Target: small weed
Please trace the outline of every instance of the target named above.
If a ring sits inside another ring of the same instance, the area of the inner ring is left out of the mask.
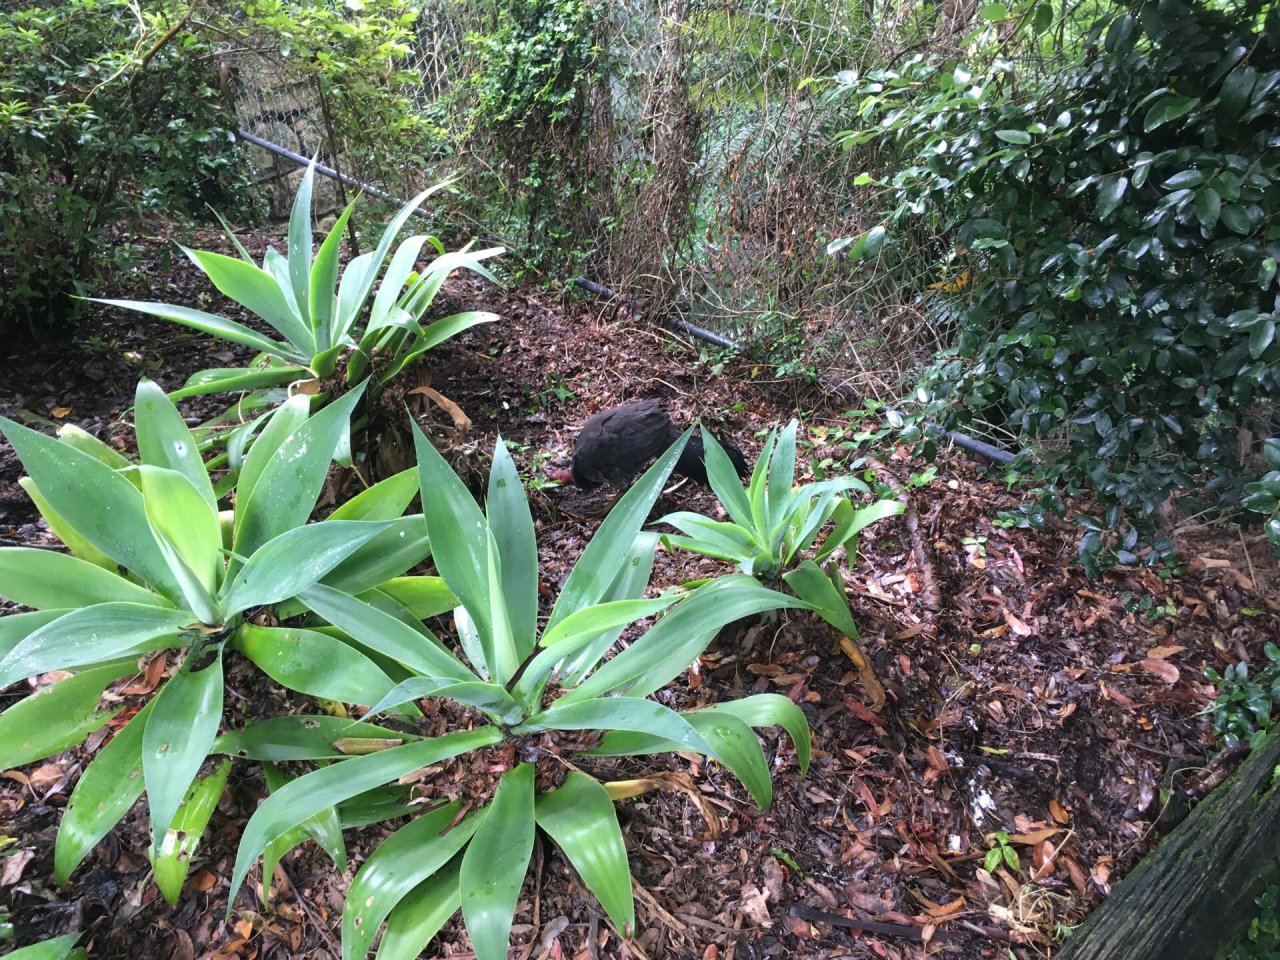
[[[1008,867],[1015,873],[1020,872],[1020,860],[1017,852],[1014,848],[1007,833],[1003,832],[997,832],[988,836],[988,840],[992,845],[983,859],[983,866],[989,872],[993,872],[1003,864]]]
[[[986,536],[964,536],[960,541],[962,545],[969,549],[967,550],[971,555],[983,558],[987,556],[985,545],[988,539]]]
[[[1263,648],[1267,663],[1251,678],[1249,664],[1243,661],[1229,666],[1220,674],[1212,668],[1204,668],[1204,677],[1216,686],[1217,697],[1211,709],[1215,732],[1228,741],[1245,741],[1255,748],[1262,743],[1273,725],[1271,717],[1277,703],[1280,703],[1280,647],[1269,641]]]
[[[1160,602],[1153,594],[1147,594],[1137,599],[1132,591],[1125,591],[1120,594],[1119,598],[1129,613],[1142,616],[1147,622],[1153,622],[1165,616],[1174,617],[1177,613],[1177,609],[1169,597]]]

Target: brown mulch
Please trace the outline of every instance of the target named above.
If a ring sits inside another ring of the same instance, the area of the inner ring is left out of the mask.
[[[687,775],[724,825],[714,837],[692,799],[675,789],[619,803],[637,892],[638,937],[624,945],[554,848],[539,844],[515,920],[516,957],[982,957],[1043,955],[1064,927],[1078,923],[1155,843],[1165,771],[1212,748],[1202,667],[1260,658],[1264,641],[1280,634],[1276,565],[1260,545],[1246,554],[1235,532],[1202,529],[1181,544],[1188,570],[1167,579],[1147,570],[1118,570],[1090,583],[1073,562],[1076,526],[1055,520],[1042,532],[1001,526],[998,512],[1017,509],[1020,490],[958,454],[945,453],[932,481],[911,485],[927,467],[900,450],[879,448],[879,461],[909,492],[942,606],[922,603],[922,574],[901,518],[867,528],[847,585],[863,642],[890,697],[880,714],[872,711],[851,662],[828,627],[804,616],[757,618],[732,625],[660,700],[681,709],[765,691],[785,693],[804,708],[814,733],[814,767],[802,779],[785,735],[762,733],[776,789],[772,807],[761,813],[724,769],[684,756],[597,761],[587,769],[609,780],[660,770]],[[843,405],[741,360],[728,362],[626,313],[529,287],[502,292],[459,282],[447,289],[451,308],[492,309],[503,317],[437,349],[410,382],[437,390],[473,421],[450,455],[474,482],[500,432],[530,482],[544,583],[553,597],[607,507],[542,482],[546,470],[566,463],[575,430],[591,412],[626,400],[660,396],[680,423],[701,419],[754,454],[769,426],[802,416],[806,470],[831,457],[853,456]],[[395,824],[355,830],[348,839],[352,867],[342,876],[309,844],[285,858],[266,909],[256,881],[238,894],[229,925],[222,921],[239,832],[266,790],[256,769],[236,767],[177,908],[164,903],[150,878],[144,803],[136,808],[61,889],[52,880],[53,836],[78,772],[110,734],[106,727],[80,748],[0,779],[0,899],[21,943],[82,929],[92,958],[337,958],[342,902],[351,874]],[[183,329],[94,307],[77,343],[36,348],[10,359],[0,413],[49,427],[68,421],[125,446],[130,440],[128,410],[139,375],[173,389],[197,368],[235,364],[240,352]],[[0,446],[0,544],[49,544],[50,536],[16,483],[20,468],[8,447]],[[276,689],[242,660],[231,658],[227,687],[243,716],[314,710],[305,698]],[[155,262],[145,271],[155,298],[221,310],[189,268]],[[716,561],[659,553],[653,589],[725,570]],[[404,398],[423,427],[437,436],[455,426],[447,408],[410,388]],[[664,494],[654,516],[676,509],[715,512],[710,492],[687,483]],[[445,927],[427,956],[467,956],[470,945],[457,919]],[[1019,863],[987,872],[981,865],[997,831],[1008,834]],[[447,795],[469,795],[463,781],[484,772],[457,768],[436,786]],[[0,693],[0,709],[28,693],[20,684]],[[443,727],[459,719],[443,707],[431,715]]]

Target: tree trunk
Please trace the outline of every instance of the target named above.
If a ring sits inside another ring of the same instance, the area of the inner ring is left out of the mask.
[[[1263,893],[1280,855],[1280,731],[1275,732],[1248,758],[1230,780],[1203,800],[1183,823],[1127,877],[1064,945],[1056,960],[1182,960],[1217,957],[1239,941],[1258,912],[1254,900]]]

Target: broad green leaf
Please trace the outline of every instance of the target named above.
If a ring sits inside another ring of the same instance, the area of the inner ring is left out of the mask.
[[[223,793],[231,767],[230,758],[223,761],[211,775],[198,779],[191,785],[173,822],[153,859],[153,866],[155,882],[162,895],[172,906],[177,903],[193,857],[219,799]]]
[[[72,873],[97,844],[128,812],[143,793],[144,785],[141,754],[143,731],[156,701],[154,697],[118,731],[85,768],[72,793],[60,822],[56,838],[54,855],[55,877],[59,884],[65,884]]]
[[[250,391],[266,387],[284,386],[295,381],[311,378],[311,373],[306,367],[296,364],[286,364],[270,356],[270,365],[260,368],[212,368],[200,371],[188,378],[183,387],[168,394],[168,398],[174,402],[191,397],[206,395],[212,393]]]
[[[401,604],[420,620],[429,618],[451,610],[457,606],[457,601],[441,578],[430,576],[398,577],[381,585],[378,590]]]
[[[135,397],[135,425],[136,437],[142,463],[177,471],[185,477],[207,502],[210,510],[216,514],[218,508],[212,485],[195,441],[182,417],[169,399],[155,383],[144,379],[138,385]]]
[[[0,417],[0,427],[43,496],[65,522],[95,547],[172,599],[178,599],[181,594],[149,529],[142,495],[136,487],[114,470],[94,458],[42,434]]]
[[[1001,140],[1016,145],[1025,145],[1030,144],[1032,139],[1029,133],[1024,130],[1009,129],[995,130],[995,136]]]
[[[499,724],[512,725],[519,723],[524,717],[524,713],[512,696],[501,686],[476,680],[460,683],[440,678],[412,677],[399,683],[370,708],[369,716],[373,716],[395,705],[415,701],[424,697],[453,700],[480,710]]]
[[[299,628],[271,628],[244,624],[234,635],[234,645],[270,677],[290,689],[315,697],[367,706],[377,702],[394,687],[392,680],[366,656],[346,643],[322,633]]]
[[[287,250],[288,285],[292,292],[296,313],[309,338],[311,310],[308,299],[310,283],[312,252],[312,197],[315,161],[314,156],[301,180],[291,211],[288,227]],[[310,352],[316,352],[314,339],[299,339],[297,343],[310,342]]]
[[[564,583],[546,626],[548,630],[574,611],[599,603],[627,559],[629,548],[640,531],[691,433],[687,429],[680,437],[631,487],[614,506],[593,536]]]
[[[41,610],[46,609],[85,607],[100,603],[118,601],[153,606],[170,607],[168,601],[120,576],[86,561],[50,550],[22,547],[0,548],[0,595],[15,603]]]
[[[405,239],[397,249],[388,265],[373,301],[365,331],[366,337],[387,325],[396,309],[400,293],[413,270],[423,247],[428,238],[424,235],[417,235]],[[362,348],[366,345],[362,337]]]
[[[389,382],[397,376],[417,358],[447,340],[479,324],[493,322],[499,319],[497,314],[481,311],[467,311],[444,318],[429,325],[415,341],[410,350],[403,352],[379,379],[383,383]]]
[[[523,485],[505,444],[500,437],[494,451],[486,504],[487,519],[501,558],[501,595],[505,603],[518,659],[522,662],[533,650],[537,626],[538,600],[538,555],[533,523]]]
[[[183,630],[193,621],[190,611],[172,610],[126,602],[114,602],[73,610],[32,632],[20,641],[0,663],[0,689],[19,680],[54,670],[75,668],[140,654],[148,651],[180,646],[190,642]]]
[[[342,833],[342,824],[336,807],[329,807],[281,836],[271,843],[263,853],[262,877],[272,877],[280,861],[288,852],[309,839],[314,840],[338,869],[345,869],[346,859],[346,848]],[[263,765],[263,773],[269,789],[274,792],[292,779],[275,764],[268,763]],[[263,886],[264,901],[270,889],[270,883]]]
[[[895,500],[886,499],[855,509],[848,500],[842,500],[833,515],[833,528],[815,557],[815,561],[820,564],[839,547],[845,545],[863,529],[870,524],[889,517],[899,515],[905,511],[905,504]]]
[[[1099,186],[1095,215],[1100,220],[1105,220],[1116,210],[1124,196],[1129,185],[1129,179],[1123,175],[1116,174],[1104,177]]]
[[[15,950],[6,954],[9,960],[82,960],[86,955],[85,951],[74,946],[83,935],[82,931],[65,935]]]
[[[643,532],[636,536],[626,551],[621,568],[600,600],[606,603],[643,598],[651,578],[658,540],[657,533]],[[565,659],[557,670],[565,687],[574,687],[596,666],[621,635],[626,624],[615,626],[605,631]],[[535,699],[541,700],[540,689]]]
[[[488,617],[492,632],[485,650],[485,662],[494,681],[505,686],[513,678],[521,663],[521,659],[515,645],[508,610],[502,591],[502,570],[497,544],[491,529],[486,529],[487,551],[487,581],[489,585],[488,606]]]
[[[749,526],[751,521],[751,509],[749,500],[734,466],[720,443],[705,427],[701,432],[704,445],[704,458],[711,487],[736,524]]]
[[[784,574],[784,578],[800,598],[808,603],[826,622],[851,639],[858,639],[859,633],[850,613],[846,599],[821,569],[812,561],[806,561],[796,569]]]
[[[522,763],[503,775],[490,805],[481,816],[462,859],[459,880],[463,917],[478,960],[504,960],[507,956],[512,922],[521,887],[528,869],[534,838],[534,764]]]
[[[136,670],[134,663],[116,663],[89,670],[61,680],[18,701],[0,714],[0,769],[7,769],[32,763],[61,752],[79,743],[89,734],[110,720],[122,707],[99,710],[99,700],[106,687],[115,680]]]
[[[231,320],[199,310],[167,304],[126,300],[90,298],[95,302],[139,312],[175,322],[264,353],[269,353],[294,362],[304,364],[309,360],[309,353],[272,340],[246,326]]]
[[[435,567],[473,620],[487,654],[491,650],[495,627],[490,609],[491,596],[500,590],[500,584],[490,582],[488,524],[471,495],[453,470],[424,436],[414,423],[414,435],[422,497]]]
[[[1146,113],[1143,124],[1144,133],[1149,133],[1168,122],[1181,118],[1199,105],[1200,99],[1196,97],[1174,96],[1165,96],[1154,103]]]
[[[267,718],[251,722],[241,729],[227,732],[218,738],[212,752],[264,762],[285,762],[339,759],[350,756],[334,744],[357,744],[371,748],[381,744],[384,750],[420,738],[414,735],[379,727],[373,724],[325,715],[306,716],[296,715]]]
[[[92,544],[71,527],[51,506],[30,477],[24,476],[18,479],[19,485],[31,499],[55,536],[65,545],[73,556],[115,574],[118,566],[116,562]]]
[[[438,870],[403,897],[387,918],[385,930],[377,951],[376,960],[417,960],[430,941],[461,906],[461,895],[459,887],[460,858],[456,856],[447,864]]]
[[[339,319],[337,309],[337,283],[342,236],[358,198],[351,201],[342,211],[319,248],[310,270],[309,285],[310,324],[314,333],[315,352],[320,353],[338,345],[336,325]]]
[[[310,587],[363,544],[385,529],[389,523],[377,521],[326,521],[287,530],[258,548],[241,568],[225,592],[224,603],[227,614],[233,614],[249,608],[278,602],[297,595]]]
[[[114,469],[121,469],[131,465],[131,461],[116,449],[74,424],[65,423],[56,430],[56,435],[60,441],[91,456]]]
[[[235,552],[242,556],[250,556],[271,539],[306,522],[316,502],[341,435],[348,428],[352,412],[365,389],[362,383],[304,422],[285,439],[266,462],[249,495],[239,494],[237,502]],[[246,471],[258,447],[256,443],[246,463]]]
[[[752,727],[781,725],[792,739],[802,775],[808,772],[811,750],[809,724],[802,710],[788,698],[782,695],[765,693],[711,705],[698,711],[699,714],[725,714],[737,717]]]
[[[638,697],[610,697],[597,699],[583,700],[568,704],[558,703],[546,710],[529,718],[528,722],[512,729],[517,734],[548,729],[569,730],[627,730],[659,736],[680,744],[683,748],[706,754],[714,752],[697,731],[679,714],[661,704]]]
[[[237,854],[228,899],[228,913],[250,868],[271,840],[323,810],[427,766],[499,742],[503,735],[498,727],[485,726],[436,738],[419,741],[364,756],[359,756],[313,771],[287,784],[263,801],[246,825]]]
[[[219,650],[208,665],[198,670],[193,670],[193,660],[206,654],[190,653],[182,668],[159,693],[143,734],[142,759],[153,838],[153,849],[158,849],[178,812],[182,800],[212,748],[221,721],[224,691],[221,655]]]
[[[626,690],[630,696],[643,697],[660,688],[684,671],[703,651],[724,625],[742,617],[772,609],[808,607],[804,601],[765,588],[752,578],[744,575],[732,575],[719,578],[701,587],[675,607],[652,628],[576,687],[561,696],[557,704],[572,703],[602,696],[613,691]]]
[[[40,628],[72,611],[65,609],[54,609],[7,615],[0,617],[0,663],[27,637]]]
[[[457,682],[472,682],[476,676],[459,660],[440,646],[431,642],[411,627],[368,604],[322,585],[316,585],[301,593],[301,598],[308,608],[342,630],[360,644],[387,657],[422,675],[450,679]]]
[[[367,488],[335,509],[327,520],[392,520],[401,518],[408,506],[419,492],[418,474],[414,468],[410,467],[382,480]]]
[[[263,269],[239,259],[212,252],[193,250],[183,247],[183,251],[206,275],[218,290],[262,319],[287,340],[294,355],[315,353],[315,342],[311,332],[299,317],[272,275]],[[300,306],[306,305],[304,292]]]
[[[635,933],[635,919],[630,876],[625,845],[612,802],[604,788],[594,778],[572,770],[558,789],[539,795],[535,801],[535,820],[558,844],[588,888],[595,896],[617,928],[626,937]]]
[[[153,535],[190,608],[207,624],[221,623],[221,613],[213,599],[223,567],[221,561],[222,533],[216,509],[182,472],[155,466],[143,465],[138,468],[142,481],[145,513]]]
[[[1276,329],[1276,322],[1268,318],[1251,330],[1249,340],[1249,349],[1250,355],[1254,360],[1259,359],[1275,339]]]
[[[415,567],[431,553],[425,519],[420,513],[386,522],[386,527],[361,545],[320,579],[323,584],[350,594],[359,594],[379,586]],[[323,523],[335,522],[335,518],[331,517]],[[443,609],[451,609],[455,602]]]
[[[310,401],[306,395],[297,394],[288,398],[278,407],[268,415],[257,440],[244,458],[235,490],[239,508],[250,498],[259,478],[286,439],[305,423],[309,415]],[[236,530],[240,526],[244,511],[238,508],[236,512]]]
[[[764,754],[755,733],[747,723],[729,713],[719,715],[702,712],[682,714],[713,749],[712,756],[729,769],[746,788],[761,811],[767,809],[772,800],[772,783]]]
[[[364,959],[382,921],[417,885],[445,866],[472,837],[482,815],[475,814],[451,826],[460,809],[460,803],[454,802],[410,821],[378,846],[352,881],[343,911],[342,938],[344,960]]]

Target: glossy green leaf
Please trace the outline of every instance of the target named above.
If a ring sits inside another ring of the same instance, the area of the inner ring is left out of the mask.
[[[802,775],[808,772],[811,754],[811,740],[808,722],[802,710],[788,698],[782,695],[765,693],[711,705],[698,711],[699,714],[725,714],[737,717],[752,727],[782,726],[793,741]]]
[[[325,634],[298,628],[271,628],[244,624],[235,633],[234,645],[269,676],[287,688],[310,696],[366,706],[376,703],[394,688],[394,683],[373,661],[351,646]]]
[[[563,694],[557,703],[570,703],[602,696],[613,691],[625,690],[633,696],[648,696],[684,671],[702,652],[724,625],[740,618],[771,609],[808,607],[804,601],[770,590],[746,575],[729,575],[702,586],[674,608],[652,628],[575,688]]]
[[[1251,330],[1249,340],[1249,355],[1254,359],[1259,359],[1275,340],[1276,324],[1275,320],[1267,319]]]
[[[848,608],[848,603],[824,572],[813,561],[806,561],[796,569],[784,574],[784,578],[799,597],[809,603],[820,616],[844,635],[856,640],[859,634]]]
[[[321,583],[346,593],[359,594],[382,585],[415,567],[431,553],[425,518],[420,513],[387,521],[386,528],[361,545],[320,579]],[[449,593],[451,602],[442,609],[450,609],[457,603]],[[335,522],[335,518],[330,517],[325,523]],[[433,578],[443,587],[443,582]]]
[[[266,422],[261,426],[259,436],[245,456],[240,469],[236,490],[238,505],[235,515],[238,530],[245,512],[240,508],[250,498],[263,472],[273,460],[284,441],[306,422],[310,411],[310,400],[306,395],[296,394],[288,398],[266,417]]]
[[[342,953],[344,960],[364,959],[382,921],[417,885],[445,866],[471,838],[481,817],[475,814],[450,827],[458,814],[461,804],[454,802],[412,820],[381,843],[366,861],[351,883],[342,916]]]
[[[0,663],[0,688],[22,679],[54,670],[75,668],[189,643],[182,630],[193,621],[190,612],[122,602],[101,604],[71,611],[31,633],[18,643]]]
[[[441,678],[413,677],[399,683],[371,708],[370,717],[392,706],[428,697],[453,700],[480,710],[489,716],[497,723],[508,725],[519,723],[524,717],[524,712],[510,694],[501,686],[476,680],[460,683]]]
[[[0,427],[43,496],[62,519],[88,542],[172,599],[178,599],[180,593],[150,532],[141,492],[114,470],[93,457],[0,416]]]
[[[38,609],[51,609],[81,607],[116,601],[153,606],[172,606],[165,599],[116,574],[83,560],[50,550],[22,547],[0,548],[0,595],[15,603]]]
[[[190,787],[172,824],[153,859],[154,880],[163,897],[172,905],[176,905],[196,850],[225,787],[231,767],[231,761],[228,757],[209,776],[197,779]]]
[[[57,438],[62,442],[93,457],[113,469],[121,469],[131,465],[131,461],[116,449],[74,424],[64,422],[56,432]]]
[[[138,385],[135,396],[135,428],[138,447],[142,463],[175,471],[183,475],[206,501],[210,510],[216,514],[218,507],[207,471],[202,461],[198,447],[185,422],[171,401],[154,382],[143,379]]]
[[[130,300],[90,298],[95,302],[118,307],[162,318],[241,345],[260,352],[274,354],[283,358],[306,364],[309,354],[276,342],[240,323],[203,311],[180,306]]]
[[[414,735],[384,728],[369,723],[325,715],[306,716],[295,715],[268,718],[251,722],[244,727],[221,735],[215,742],[212,752],[265,762],[284,762],[340,759],[350,755],[337,747],[342,743],[354,745],[358,741],[371,748],[381,744],[386,749],[421,739]]]
[[[280,860],[291,850],[310,839],[316,842],[339,870],[344,870],[347,859],[346,847],[342,834],[342,824],[336,807],[329,807],[285,833],[270,844],[264,852],[262,862],[262,877],[272,878]],[[292,779],[275,764],[263,764],[263,773],[269,789],[274,792]],[[270,883],[263,886],[264,900],[269,896]]]
[[[314,156],[302,178],[292,206],[288,225],[287,244],[287,275],[297,316],[305,331],[296,338],[290,337],[296,344],[309,343],[310,352],[315,352],[315,342],[311,335],[309,294],[313,240],[312,231],[312,198],[315,161]]]
[[[314,340],[271,274],[254,265],[237,258],[211,252],[193,250],[183,247],[183,251],[222,293],[262,319],[287,340],[291,348],[289,359],[314,352]],[[305,292],[301,302],[305,304]]]
[[[1106,177],[1100,182],[1095,215],[1100,220],[1105,220],[1117,209],[1125,195],[1129,184],[1129,178],[1119,174]]]
[[[63,679],[14,703],[0,714],[0,769],[7,769],[35,762],[73,747],[112,718],[121,707],[99,709],[100,696],[111,682],[136,670],[132,663],[116,663],[84,671]]]
[[[478,960],[504,960],[507,954],[512,923],[521,887],[528,869],[534,838],[534,764],[522,763],[503,775],[488,809],[481,816],[462,859],[459,880],[463,917]]]
[[[533,523],[522,481],[504,442],[500,437],[494,451],[486,504],[487,518],[501,557],[502,598],[505,603],[518,658],[522,662],[533,650],[537,626],[538,600],[538,555]]]
[[[257,809],[245,827],[234,867],[228,902],[228,913],[249,870],[270,841],[319,812],[431,764],[500,742],[503,732],[497,727],[486,726],[412,743],[364,756],[357,756],[301,776],[268,797]]]
[[[0,618],[0,663],[28,636],[40,628],[72,611],[65,609],[54,609],[6,615]]]
[[[326,521],[286,530],[258,548],[241,568],[225,592],[224,606],[229,615],[256,606],[271,604],[297,595],[310,587],[363,544],[387,528],[389,521]]]
[[[174,470],[147,465],[137,468],[141,477],[145,511],[152,534],[164,557],[174,580],[178,583],[188,606],[206,624],[221,623],[221,612],[213,598],[217,591],[223,566],[221,561],[222,533],[217,511],[184,474]]]
[[[705,712],[694,712],[683,715],[713,749],[712,756],[726,767],[746,788],[761,811],[768,808],[772,800],[772,786],[768,766],[756,735],[749,725],[737,717],[727,713],[717,715]]]
[[[513,729],[515,733],[534,732],[547,729],[570,730],[627,730],[659,736],[680,744],[683,748],[706,754],[714,752],[697,731],[679,714],[664,705],[638,697],[611,697],[585,700],[565,704],[561,702],[532,717],[524,724]]]
[[[189,654],[187,662],[159,693],[143,734],[142,758],[154,847],[158,849],[175,818],[184,796],[211,750],[221,722],[224,689],[221,655],[216,655],[209,664],[198,670],[192,669],[194,656]]]
[[[1166,96],[1155,102],[1146,113],[1143,124],[1144,132],[1148,133],[1167,123],[1180,118],[1199,105],[1200,99],[1196,97],[1172,96]]]
[[[128,812],[143,793],[144,785],[141,755],[143,732],[156,700],[152,698],[106,743],[84,770],[75,786],[59,824],[54,851],[55,878],[59,884],[65,884],[72,873],[99,842]]]
[[[905,510],[905,504],[899,501],[886,499],[855,509],[848,500],[841,500],[832,516],[833,528],[823,543],[822,549],[815,556],[815,562],[821,564],[839,547],[848,543],[863,529],[870,524],[889,517],[902,514]]]
[[[261,546],[280,534],[303,525],[314,507],[341,436],[348,428],[351,415],[363,392],[363,384],[353,389],[310,418],[290,434],[271,455],[248,495],[238,494],[236,519],[235,552],[243,556],[252,556]],[[256,452],[257,443],[249,458]]]
[[[23,476],[18,479],[19,485],[34,503],[52,532],[70,551],[71,555],[97,566],[113,574],[117,573],[117,563],[76,531],[58,514],[29,477]]]
[[[430,941],[461,906],[461,895],[459,887],[460,857],[455,856],[450,862],[430,876],[402,898],[387,918],[384,933],[378,947],[376,960],[417,960]]]
[[[336,508],[327,520],[393,520],[401,517],[419,491],[418,472],[410,467],[380,481],[362,491]]]
[[[337,345],[335,326],[339,319],[337,307],[337,287],[340,253],[343,235],[356,203],[354,198],[341,212],[320,246],[310,270],[309,291],[310,324],[314,334],[316,352],[326,351]]]
[[[200,371],[188,378],[183,387],[168,394],[169,399],[174,402],[192,397],[221,392],[252,391],[267,387],[285,386],[295,381],[311,378],[310,370],[299,364],[287,364],[271,356],[269,365],[257,368],[212,368]]]
[[[414,435],[423,505],[436,568],[451,590],[473,619],[487,656],[491,654],[495,627],[489,601],[496,594],[500,597],[500,583],[490,583],[488,524],[471,495],[453,470],[423,435],[415,422]]]
[[[421,675],[451,679],[458,682],[471,682],[476,677],[462,662],[438,645],[432,643],[411,627],[366,603],[321,585],[316,585],[304,592],[300,597],[308,607],[369,649],[388,657]]]
[[[17,949],[6,954],[9,960],[78,960],[85,957],[85,951],[75,947],[76,942],[83,936],[83,932],[76,932]]]
[[[629,548],[638,534],[691,434],[687,429],[680,437],[630,488],[615,505],[592,537],[563,585],[546,626],[548,630],[573,612],[600,602],[629,556]]]
[[[710,431],[703,428],[701,432],[704,446],[704,459],[711,487],[735,523],[745,526],[749,526],[751,518],[750,502],[734,466],[722,446]]]
[[[612,802],[603,787],[591,777],[572,770],[558,789],[537,796],[535,803],[536,823],[556,841],[586,885],[624,936],[632,935],[636,927],[630,875],[625,845]]]

